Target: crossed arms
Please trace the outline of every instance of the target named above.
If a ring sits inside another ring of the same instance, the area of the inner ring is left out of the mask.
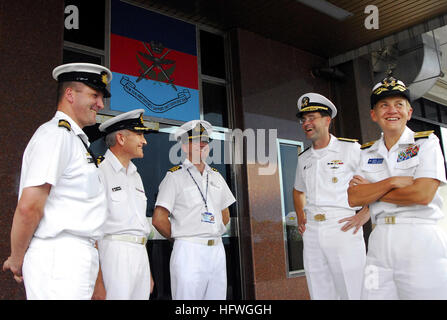
[[[427,205],[432,201],[441,181],[431,178],[420,178],[414,179],[408,176],[395,176],[373,183],[370,182],[359,175],[355,175],[351,181],[348,190],[348,202],[351,207],[358,206],[363,206],[377,201],[381,201],[401,205]]]

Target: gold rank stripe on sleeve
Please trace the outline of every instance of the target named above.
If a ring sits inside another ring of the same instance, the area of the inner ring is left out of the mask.
[[[432,130],[428,131],[416,132],[414,134],[414,139],[418,139],[427,138],[431,135],[430,134],[434,133],[434,130]]]
[[[358,142],[358,139],[354,139],[344,138],[338,137],[337,139],[341,141],[349,142],[354,143],[354,142]]]
[[[59,119],[58,126],[59,127],[63,127],[67,129],[69,131],[71,131],[71,127],[70,123],[66,120],[61,119],[60,121]]]
[[[368,142],[366,143],[361,145],[360,149],[366,149],[372,146],[376,141],[370,141],[372,142]]]
[[[167,171],[174,172],[182,168],[181,166],[175,166],[171,168]]]

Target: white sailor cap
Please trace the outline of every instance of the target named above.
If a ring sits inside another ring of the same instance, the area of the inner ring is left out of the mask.
[[[202,120],[192,120],[185,123],[177,129],[174,135],[175,139],[178,140],[182,139],[182,142],[190,141],[195,139],[203,141],[208,142],[210,141],[210,137],[213,131],[212,126],[208,121]]]
[[[304,113],[309,112],[324,112],[328,114],[332,119],[337,115],[337,110],[334,104],[328,99],[322,95],[317,93],[306,93],[299,98],[297,102],[298,112],[296,115],[300,119]]]
[[[106,135],[113,132],[126,129],[131,131],[147,133],[151,132],[152,130],[144,125],[143,115],[144,113],[144,109],[137,109],[135,110],[129,111],[118,115],[112,118],[107,120],[99,126],[99,131],[105,133]]]
[[[107,68],[103,66],[95,64],[87,63],[70,63],[61,65],[55,68],[52,73],[54,79],[60,82],[74,81],[81,82],[91,87],[96,90],[103,92],[105,99],[111,96],[110,92],[107,90],[107,86],[112,79],[112,75],[111,71]]]

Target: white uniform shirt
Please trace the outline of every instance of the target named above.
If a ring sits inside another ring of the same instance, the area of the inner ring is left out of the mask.
[[[218,237],[225,233],[226,229],[222,221],[222,210],[228,207],[236,201],[222,176],[207,165],[206,165],[202,175],[187,158],[183,163],[180,169],[172,172],[169,171],[161,182],[155,206],[161,206],[167,209],[171,214],[170,220],[171,224],[171,235],[174,238],[189,237]],[[207,198],[207,202],[208,210],[206,210],[204,201],[196,185],[188,172],[188,169],[202,191],[203,196]],[[214,222],[210,222],[202,215],[207,211],[214,215]],[[206,192],[207,186],[207,178],[208,180],[208,192]]]
[[[338,209],[342,209],[342,211],[351,210],[354,212],[359,207],[351,208],[348,203],[347,191],[349,184],[356,170],[358,164],[360,153],[360,145],[356,142],[338,140],[335,136],[331,135],[331,140],[326,148],[314,150],[313,146],[299,155],[294,186],[297,191],[304,192],[306,197],[306,204],[303,210],[307,213],[313,214],[334,212]]]
[[[358,174],[362,176],[373,183],[387,178],[393,176],[411,176],[415,179],[424,177],[440,180],[442,185],[446,183],[444,161],[440,147],[439,140],[433,133],[429,137],[415,140],[413,131],[406,127],[398,142],[388,151],[384,143],[383,136],[367,149],[362,150]],[[404,206],[379,201],[369,205],[373,224],[377,218],[391,215],[408,218],[422,218],[436,221],[443,218],[442,207],[442,199],[437,191],[431,203],[427,206],[419,205]]]
[[[25,187],[38,186],[48,183],[52,185],[49,195],[45,204],[43,216],[33,236],[40,238],[47,238],[54,237],[60,233],[65,232],[79,236],[98,239],[102,237],[101,227],[106,217],[106,200],[103,185],[99,176],[99,171],[96,167],[92,158],[78,136],[89,146],[88,138],[79,126],[67,115],[58,110],[52,119],[39,127],[26,147],[23,157],[19,193],[19,200]],[[71,130],[57,126],[61,118],[71,123]]]
[[[147,199],[145,195],[144,187],[140,176],[135,165],[130,161],[127,171],[122,165],[116,156],[109,149],[105,154],[104,159],[99,166],[105,186],[108,202],[108,213],[106,221],[103,227],[104,234],[129,234],[139,236],[148,236],[150,229],[146,216]]]

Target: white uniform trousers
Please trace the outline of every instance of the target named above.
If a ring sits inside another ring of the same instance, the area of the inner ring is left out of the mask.
[[[310,296],[312,300],[360,299],[365,265],[366,255],[365,243],[363,237],[363,231],[360,229],[354,236],[352,228],[346,232],[340,231],[344,223],[337,223],[343,217],[317,222],[308,220],[305,231],[303,235],[303,242],[304,248],[303,253],[304,267]]]
[[[225,300],[227,291],[226,259],[224,247],[221,241],[215,246],[209,246],[202,244],[184,240],[176,239],[174,243],[173,249],[170,260],[171,291],[173,300]]]
[[[378,224],[371,233],[369,240],[364,286],[361,299],[375,300],[380,299],[402,299],[406,300],[415,299],[447,299],[447,241],[445,232],[434,224],[403,224]]]
[[[145,245],[141,244],[117,240],[103,239],[98,242],[100,262],[104,285],[106,290],[106,300],[149,300],[150,292],[150,266],[147,251]]]
[[[96,279],[98,274],[99,262],[97,249],[93,246],[95,241],[67,235],[61,235],[55,238],[47,239],[33,238],[25,255],[22,269],[27,299],[30,300],[90,300],[92,296]]]

